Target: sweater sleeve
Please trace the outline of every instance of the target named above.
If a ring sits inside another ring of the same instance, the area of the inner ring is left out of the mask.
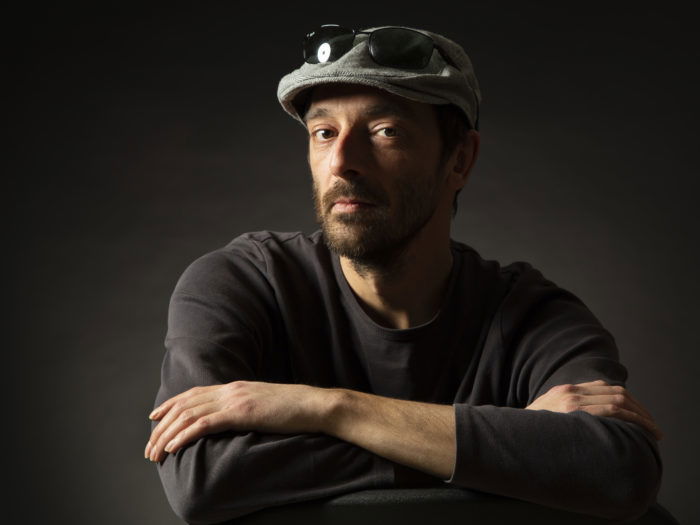
[[[509,403],[476,405],[465,403],[455,403],[457,454],[455,469],[449,483],[561,509],[610,519],[627,520],[641,516],[654,501],[660,485],[662,466],[656,439],[639,425],[615,418],[594,416],[583,411],[561,413],[542,410],[524,410],[525,406],[557,384],[572,384],[602,379],[610,384],[623,385],[628,373],[618,360],[618,352],[612,337],[577,297],[546,280],[536,270],[528,269],[521,275],[498,309],[486,344],[485,355],[490,355]],[[497,368],[508,362],[508,368]]]
[[[176,514],[189,523],[201,524],[222,522],[267,507],[330,496],[352,491],[390,486],[395,479],[392,463],[361,448],[323,434],[274,434],[229,431],[206,436],[167,456],[157,467],[168,500]],[[198,260],[187,269],[177,284],[170,303],[166,349],[161,371],[161,382],[155,405],[195,386],[227,383],[236,380],[271,380],[264,373],[283,366],[274,346],[274,296],[268,292],[258,261],[252,260],[251,253],[235,252],[214,253]]]

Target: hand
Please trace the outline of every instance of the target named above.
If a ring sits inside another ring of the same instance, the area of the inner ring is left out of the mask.
[[[330,405],[324,402],[330,390],[295,384],[282,384],[247,381],[236,381],[226,384],[195,387],[165,401],[150,414],[151,419],[160,421],[153,430],[145,451],[145,457],[153,461],[162,461],[166,452],[174,453],[184,445],[200,438],[205,435],[229,430],[246,431],[259,431],[273,433],[294,433],[319,432],[325,414],[324,409]]]
[[[612,386],[601,380],[590,382],[573,385],[567,384],[554,386],[546,393],[542,395],[526,408],[532,410],[546,410],[565,413],[577,410],[582,410],[596,416],[608,416],[636,423],[647,429],[659,440],[664,436],[650,414],[622,386]]]

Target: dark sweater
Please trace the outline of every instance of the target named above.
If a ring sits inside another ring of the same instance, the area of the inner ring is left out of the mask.
[[[337,256],[326,249],[320,231],[308,236],[301,233],[257,232],[241,235],[223,248],[201,257],[188,267],[177,284],[171,300],[161,382],[155,405],[194,386],[224,383],[242,379],[351,389],[395,398],[451,405],[455,408],[457,453],[452,479],[440,480],[394,463],[354,445],[323,434],[275,434],[230,431],[207,436],[168,456],[158,467],[167,497],[176,513],[190,523],[218,523],[265,507],[336,495],[361,489],[448,484],[521,499],[562,509],[611,518],[630,518],[642,514],[657,496],[662,466],[655,439],[643,427],[611,417],[596,417],[582,411],[563,413],[522,409],[555,385],[600,380],[623,386],[628,372],[619,362],[614,339],[577,297],[547,280],[527,263],[519,262],[504,266],[482,259],[474,249],[452,240],[454,260],[448,291],[439,312],[429,323],[407,329],[391,329],[378,325],[363,310],[344,277]]]

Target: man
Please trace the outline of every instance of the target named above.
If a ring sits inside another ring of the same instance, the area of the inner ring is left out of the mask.
[[[613,339],[581,301],[549,281],[527,263],[504,265],[482,259],[473,249],[449,238],[453,208],[477,158],[479,89],[468,57],[458,44],[431,32],[389,27],[357,32],[325,25],[305,38],[305,64],[282,79],[277,93],[283,108],[307,128],[315,208],[321,230],[313,234],[266,232],[248,233],[194,262],[179,280],[171,301],[165,359],[146,457],[156,462],[171,506],[188,522],[215,523],[271,506],[323,497],[361,489],[448,484],[507,496],[612,519],[642,515],[660,488],[661,463],[656,443],[661,434],[649,414],[624,388],[626,376]]]

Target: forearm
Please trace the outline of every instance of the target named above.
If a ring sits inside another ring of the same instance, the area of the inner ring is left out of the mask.
[[[661,473],[661,463],[654,439],[634,424],[607,417],[597,417],[582,411],[567,414],[496,406],[440,405],[400,400],[341,389],[336,391],[335,405],[322,431],[363,448],[385,458],[463,487],[520,499],[565,510],[609,518],[628,518],[640,515],[656,497]]]
[[[628,518],[642,513],[656,494],[661,467],[654,440],[634,424],[581,412],[566,413],[492,406],[440,405],[395,399],[344,389],[331,389],[240,380],[234,383],[192,389],[162,404],[164,427],[186,423],[177,445],[162,467],[163,482],[173,505],[182,504],[183,495],[192,497],[196,506],[186,514],[225,519],[267,506],[395,483],[393,465],[399,464],[460,486],[609,518]],[[211,452],[215,435],[183,450],[182,443],[200,438],[203,426],[194,421],[198,416],[207,420],[206,428],[216,433],[225,430],[248,432],[245,436],[232,437],[220,452]],[[156,440],[158,451],[168,439],[165,433]],[[300,434],[283,437],[276,434]]]
[[[459,403],[456,407],[458,452],[452,484],[562,509],[612,519],[627,519],[639,516],[654,500],[660,483],[661,463],[655,439],[635,424],[608,417],[597,417],[582,411],[560,413],[491,406],[472,406]]]
[[[178,515],[189,523],[219,523],[268,507],[327,497],[359,490],[391,487],[393,482],[393,464],[360,448],[328,436],[320,434],[283,435],[249,432],[240,434],[226,433],[207,436],[167,456],[157,468],[170,504]]]
[[[335,397],[334,407],[322,428],[323,432],[358,446],[394,462],[407,466],[445,480],[451,478],[454,466],[456,450],[454,406],[448,405],[430,404],[389,398],[345,389],[333,390]]]
[[[394,464],[359,447],[313,431],[289,433],[282,431],[264,431],[248,427],[218,431],[184,443],[170,454],[159,455],[158,470],[167,498],[176,514],[189,523],[219,523],[268,507],[332,496],[358,490],[391,487],[394,480]],[[235,369],[237,361],[215,353],[225,353],[225,348],[194,339],[184,338],[169,341],[169,349],[164,360],[162,382],[155,401],[158,406],[198,385],[226,384],[229,377],[245,377],[251,375],[244,369]],[[285,393],[270,397],[290,404],[298,398],[289,395],[284,385],[268,385],[283,388]],[[323,415],[323,406],[315,397],[309,405]],[[152,432],[163,418],[151,421]],[[316,390],[299,385],[300,391]],[[296,415],[300,410],[288,410]]]

